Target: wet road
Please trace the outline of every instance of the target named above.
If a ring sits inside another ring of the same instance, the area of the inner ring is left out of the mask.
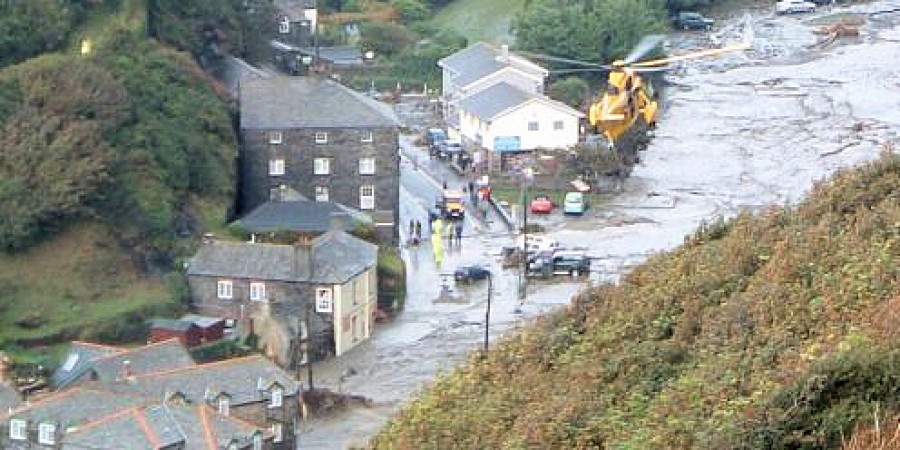
[[[611,280],[653,253],[675,247],[700,223],[720,215],[731,216],[744,208],[754,209],[798,201],[813,183],[838,169],[875,158],[887,142],[896,142],[900,131],[900,74],[895,64],[900,58],[900,14],[891,12],[900,2],[883,1],[841,10],[863,14],[870,20],[858,42],[809,49],[819,38],[813,34],[812,16],[775,17],[770,13],[739,15],[711,34],[673,34],[672,48],[686,48],[751,39],[751,51],[715,60],[688,63],[669,77],[673,83],[656,136],[621,192],[612,202],[582,218],[564,222],[551,233],[565,246],[586,246],[598,259],[594,269]],[[316,365],[317,385],[365,395],[375,400],[375,407],[354,409],[337,416],[308,422],[301,437],[301,448],[338,448],[365,442],[401,404],[438,373],[449,368],[482,342],[486,285],[452,289],[450,302],[435,303],[441,292],[441,274],[463,263],[489,263],[498,275],[493,296],[491,331],[494,338],[532,315],[567,302],[580,286],[576,283],[532,284],[522,314],[516,314],[516,273],[501,271],[496,255],[512,238],[501,236],[502,225],[494,224],[466,224],[471,236],[459,248],[448,253],[440,269],[436,266],[428,246],[405,250],[409,279],[407,307],[395,322],[378,327],[373,339],[338,359]],[[423,215],[440,187],[436,179],[445,176],[440,167],[413,170],[404,162],[401,218]],[[341,380],[340,375],[352,366],[356,374]]]

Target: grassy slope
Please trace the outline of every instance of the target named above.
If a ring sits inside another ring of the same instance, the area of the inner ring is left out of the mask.
[[[510,32],[509,27],[514,14],[523,8],[525,0],[456,0],[438,12],[433,21],[442,27],[454,30],[467,38],[470,43],[481,41],[497,44],[502,43],[512,43],[513,38]]]
[[[9,255],[0,253],[0,349],[7,343],[41,344],[74,338],[128,338],[129,328],[148,314],[179,310],[181,306],[169,290],[163,278],[144,274],[136,270],[127,250],[116,243],[112,236],[117,235],[100,223],[86,222],[77,224],[24,253]],[[118,10],[95,9],[80,28],[74,32],[69,44],[69,52],[80,51],[82,39],[90,39],[94,49],[104,46],[117,27],[143,34],[145,6],[143,0],[123,0]],[[193,196],[187,209],[195,213],[205,230],[221,235],[228,234],[224,222],[230,199],[209,196],[202,198]],[[32,327],[16,324],[24,320],[41,326]]]
[[[145,310],[151,307],[163,308],[176,306],[161,279],[145,276],[135,271],[127,254],[109,237],[111,233],[100,224],[80,224],[23,254],[11,255],[0,254],[0,285],[4,294],[0,299],[0,339],[9,341],[38,339],[63,333],[70,338],[93,329],[110,319],[129,312]],[[29,318],[44,324],[40,328],[19,327],[15,322]]]
[[[890,417],[900,412],[900,242],[900,155],[889,156],[814,187],[809,200],[795,208],[774,208],[760,216],[745,215],[701,229],[680,248],[656,256],[630,274],[620,286],[603,286],[565,311],[546,318],[497,344],[484,360],[477,356],[439,381],[404,410],[376,439],[376,448],[819,448],[835,446],[858,425],[871,425],[872,417]]]

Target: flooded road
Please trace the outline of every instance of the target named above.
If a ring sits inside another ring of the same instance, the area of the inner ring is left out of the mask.
[[[656,135],[620,194],[609,204],[550,232],[565,246],[587,246],[596,260],[594,278],[613,279],[655,252],[674,248],[702,222],[748,209],[797,202],[814,183],[838,169],[875,158],[887,143],[896,142],[900,127],[900,26],[899,2],[883,1],[836,11],[859,13],[868,20],[858,41],[810,49],[821,37],[812,33],[825,10],[812,16],[774,17],[769,11],[738,16],[711,34],[672,34],[671,47],[679,49],[723,44],[750,38],[751,51],[715,60],[690,62],[668,77],[673,84],[667,92],[665,110]],[[462,263],[488,264],[496,274],[492,296],[491,337],[495,338],[533,316],[566,302],[582,286],[577,282],[529,284],[528,299],[517,314],[516,273],[501,269],[497,255],[502,247],[512,242],[498,223],[467,223],[468,236],[460,247],[449,251],[439,268],[428,245],[404,250],[409,279],[407,307],[394,322],[376,327],[374,338],[339,358],[314,365],[315,386],[364,395],[374,400],[372,408],[357,408],[332,417],[307,421],[301,429],[300,448],[333,449],[362,444],[414,393],[482,344],[487,284],[456,287],[445,276]],[[435,192],[426,187],[453,176],[439,166],[411,168],[407,157],[402,180],[403,224],[411,217],[423,218]],[[421,149],[409,148],[405,154],[427,160]]]

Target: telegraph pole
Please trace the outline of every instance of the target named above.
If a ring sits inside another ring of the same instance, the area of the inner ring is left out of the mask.
[[[314,390],[313,379],[312,363],[310,349],[312,345],[312,330],[310,326],[310,311],[312,308],[312,303],[308,303],[307,306],[305,316],[306,338],[305,353],[309,390],[310,391]]]
[[[489,325],[491,304],[492,292],[492,272],[488,272],[488,289],[487,304],[485,316],[484,346],[484,352],[487,353],[489,344]]]

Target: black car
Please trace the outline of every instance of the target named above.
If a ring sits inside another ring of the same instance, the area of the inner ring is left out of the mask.
[[[679,12],[673,19],[673,25],[674,27],[686,30],[692,29],[707,30],[711,29],[714,22],[712,19],[707,18],[696,12]]]
[[[454,279],[458,282],[467,283],[488,278],[491,274],[489,270],[483,267],[476,265],[470,265],[468,266],[461,266],[454,271]]]
[[[539,276],[564,275],[570,275],[576,277],[586,275],[590,272],[590,259],[583,251],[573,250],[559,250],[551,252],[541,252],[530,259],[528,265],[528,275]]]

